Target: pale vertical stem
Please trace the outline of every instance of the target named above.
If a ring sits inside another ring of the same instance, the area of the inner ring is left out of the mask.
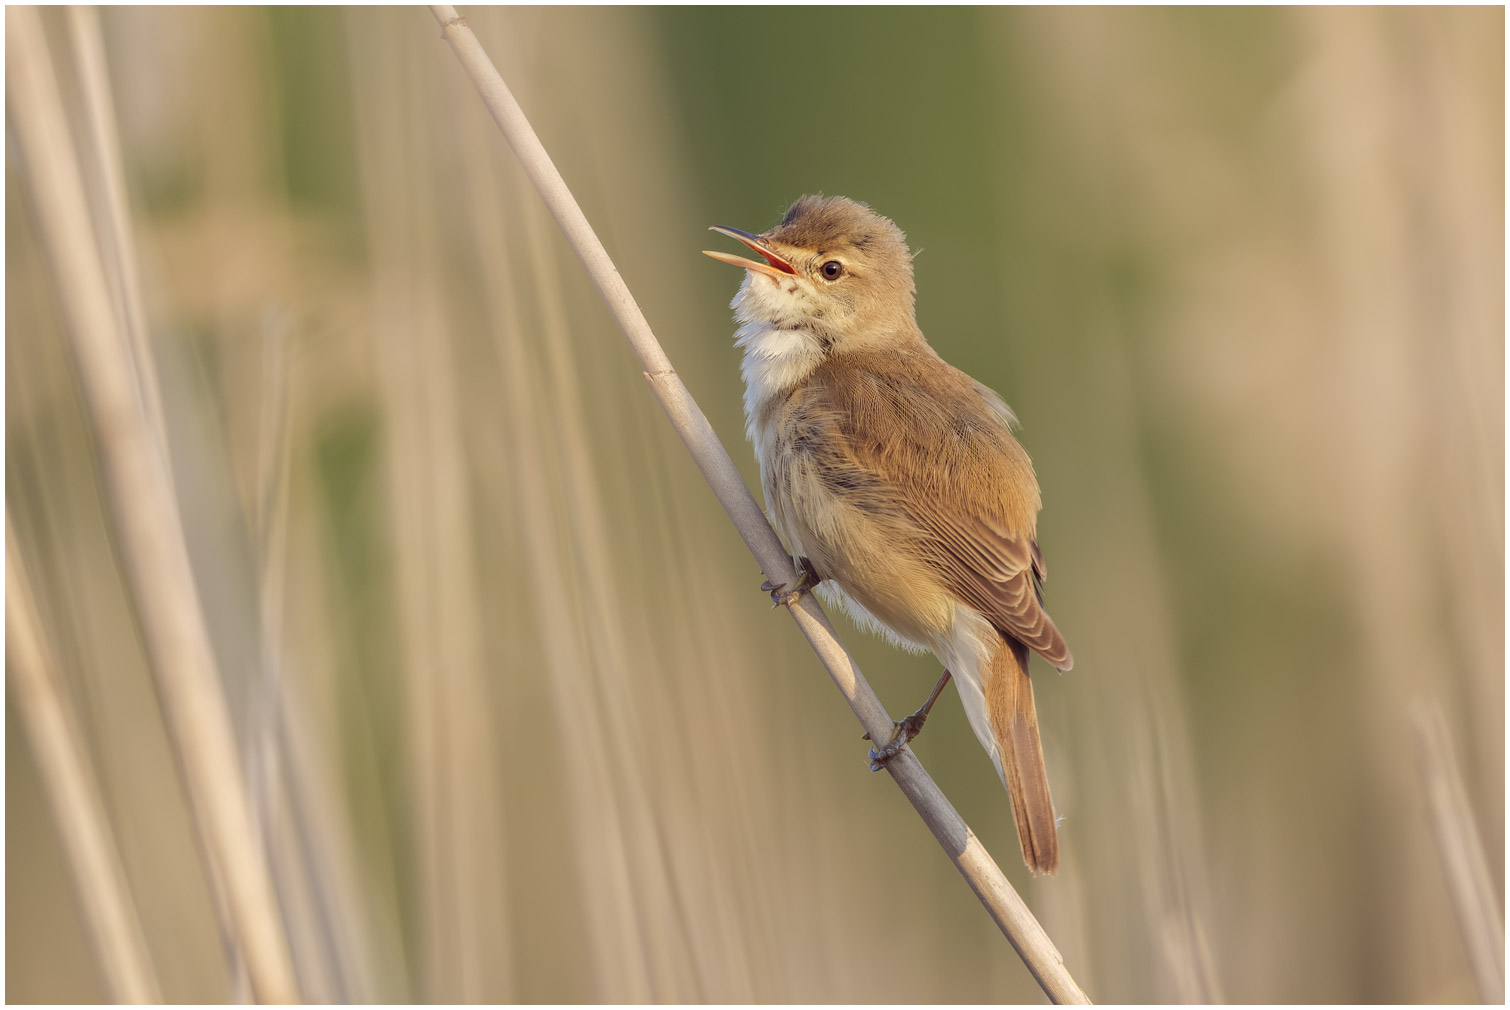
[[[249,693],[244,758],[254,815],[282,906],[296,971],[307,1000],[323,1002],[351,1002],[350,947],[355,943],[326,851],[332,836],[328,811],[306,801],[313,772],[307,752],[304,761],[288,767],[295,746],[289,721],[295,710],[285,688],[283,653],[287,560],[289,473],[291,462],[289,346],[289,319],[270,307],[261,316],[261,358],[256,478],[251,519],[256,568],[258,636],[257,672]]]
[[[167,465],[142,402],[129,337],[122,331],[86,211],[87,199],[38,13],[34,8],[14,7],[7,9],[7,98],[10,118],[43,245],[56,284],[86,408],[99,452],[105,503],[121,565],[141,627],[166,724],[212,884],[248,970],[258,1000],[293,1001],[299,996],[281,917],[262,850],[257,844],[231,722],[197,591]]]
[[[592,658],[572,617],[572,591],[556,544],[557,503],[540,480],[522,480],[512,496],[523,534],[522,547],[543,640],[550,643],[545,655],[550,690],[561,725],[573,727],[576,739],[565,755],[574,827],[585,837],[572,846],[591,903],[584,946],[602,992],[630,1002],[655,1002],[658,997],[650,968],[654,956],[638,914],[640,900],[628,861],[633,844],[609,773],[615,763],[610,733],[588,677]],[[511,294],[513,284],[506,271],[498,280],[494,327],[508,385],[506,444],[521,473],[541,474],[552,466],[538,412],[531,412],[526,376],[532,376]],[[487,241],[478,228],[478,241]]]
[[[130,235],[128,207],[121,150],[110,93],[108,70],[96,6],[70,5],[67,9],[67,20],[90,151],[93,184],[103,206],[98,208],[105,250],[104,261],[136,364],[136,378],[143,407],[164,456],[168,451],[161,399],[151,356],[150,339],[141,295],[136,254]]]
[[[797,577],[791,561],[707,420],[673,368],[616,268],[515,100],[470,28],[450,5],[432,5],[431,10],[482,99],[640,359],[655,396],[767,577],[780,584]],[[1000,870],[908,748],[886,766],[1049,997],[1057,1003],[1089,1001],[1069,973],[1052,943]],[[866,730],[877,740],[890,737],[894,723],[841,644],[817,602],[809,594],[789,610]]]
[[[666,876],[670,857],[652,818],[656,792],[642,713],[659,707],[652,685],[635,683],[624,603],[604,579],[584,578],[575,587],[593,618],[583,628],[594,699],[613,759],[604,764],[612,773],[611,795],[622,808],[621,821],[632,862],[641,926],[661,941],[647,947],[656,998],[701,1000],[691,953],[692,939],[666,898],[693,875],[690,867],[680,866],[675,880]],[[565,521],[574,548],[582,558],[610,558],[613,552],[613,525],[602,512],[606,498],[586,451],[591,439],[583,428],[581,407],[568,345],[563,288],[551,252],[547,222],[537,206],[523,206],[530,194],[521,191],[519,197],[525,244],[540,307],[540,331],[544,337],[544,368],[531,370],[551,377],[545,395],[556,408],[549,423],[539,427],[542,443],[560,476]],[[525,330],[514,324],[511,340],[521,344]]]
[[[646,895],[639,887],[646,831],[642,818],[649,806],[639,782],[640,742],[619,724],[634,717],[631,705],[625,712],[603,704],[602,657],[595,654],[587,631],[573,617],[573,588],[562,573],[571,567],[559,544],[582,535],[581,525],[544,480],[528,480],[515,482],[510,498],[518,512],[524,559],[546,652],[547,679],[557,717],[578,743],[565,753],[577,840],[572,849],[592,902],[586,948],[600,991],[631,1002],[685,999],[686,988],[668,988],[656,971],[658,949],[674,946],[666,936],[654,944],[645,923],[663,909],[656,895]],[[509,245],[502,237],[503,207],[494,180],[480,178],[474,170],[469,199],[477,211],[477,226],[471,230],[477,257],[499,269],[486,299],[503,379],[507,456],[520,474],[566,473],[558,457],[569,456],[573,436],[553,437],[552,426],[573,413],[569,407],[554,414],[536,399],[541,369],[528,354]],[[585,612],[599,614],[601,602],[591,602]]]
[[[1415,697],[1444,688],[1441,650],[1462,648],[1443,635],[1442,624],[1463,609],[1444,594],[1447,563],[1425,566],[1418,577],[1401,578],[1392,558],[1450,558],[1428,516],[1451,516],[1459,536],[1472,530],[1471,520],[1456,511],[1465,501],[1452,482],[1465,451],[1441,426],[1459,416],[1473,394],[1449,378],[1445,397],[1432,398],[1433,380],[1454,340],[1453,326],[1433,303],[1432,292],[1453,290],[1447,279],[1453,268],[1425,238],[1437,205],[1439,169],[1414,164],[1416,148],[1440,146],[1438,133],[1422,133],[1416,120],[1423,87],[1419,47],[1400,44],[1413,33],[1397,10],[1296,8],[1297,39],[1321,57],[1303,95],[1305,113],[1295,150],[1305,157],[1301,179],[1315,213],[1306,230],[1314,252],[1327,344],[1307,351],[1333,380],[1327,390],[1331,477],[1330,528],[1321,530],[1347,568],[1360,655],[1353,668],[1366,738],[1366,765],[1380,790],[1411,774],[1408,752],[1400,746],[1399,712]],[[1431,992],[1440,958],[1454,952],[1449,934],[1406,928],[1381,934],[1380,973],[1398,991]],[[1391,903],[1416,915],[1434,908],[1445,896],[1427,874],[1404,873],[1392,880]],[[1416,867],[1435,845],[1424,829],[1389,834],[1378,839],[1378,862]],[[1494,339],[1503,343],[1503,318]]]
[[[249,789],[255,817],[277,880],[293,875],[281,866],[274,840],[281,826],[274,822],[280,811],[282,729],[280,676],[284,563],[283,557],[289,448],[288,444],[286,340],[287,322],[270,309],[263,314],[256,481],[252,517],[257,580],[259,649],[257,674],[251,689],[244,751]]]
[[[280,652],[282,640],[283,564],[288,456],[286,322],[271,309],[263,313],[259,424],[252,540],[256,554],[259,636],[258,672],[251,694],[246,746],[247,772],[253,807],[276,874],[278,861],[271,841],[279,828],[273,822],[279,808],[281,732]]]
[[[431,508],[432,458],[423,451],[427,442],[423,379],[426,374],[415,346],[429,344],[434,328],[416,309],[413,296],[398,280],[413,240],[384,201],[397,186],[385,177],[404,171],[402,143],[397,130],[374,126],[357,131],[364,153],[362,177],[375,291],[372,339],[386,434],[386,478],[392,516],[391,529],[397,576],[396,612],[404,704],[403,728],[413,825],[412,840],[417,897],[415,914],[418,953],[415,992],[432,1001],[456,998],[455,982],[463,976],[458,961],[459,949],[445,933],[454,920],[455,880],[443,849],[448,835],[449,790],[441,719],[451,692],[451,671],[432,662],[434,581]],[[389,81],[376,80],[377,73],[361,75],[378,109],[402,105],[406,82],[412,92],[412,75],[396,75],[390,67]]]
[[[413,62],[378,64],[369,44],[351,64],[367,102],[360,103],[364,201],[373,276],[380,292],[378,317],[373,328],[390,448],[387,470],[393,492],[393,530],[400,576],[399,611],[411,756],[417,861],[423,896],[420,944],[424,991],[430,999],[472,1001],[512,990],[506,875],[496,871],[506,854],[496,729],[489,721],[490,691],[484,669],[484,628],[481,618],[474,497],[466,454],[471,427],[458,382],[469,347],[444,311],[443,297],[428,273],[439,243],[428,153],[444,132],[424,114],[427,83]],[[398,21],[384,17],[362,28],[360,39],[386,39],[389,31],[404,32]]]
[[[36,610],[32,590],[10,521],[6,519],[5,593],[7,672],[18,714],[29,738],[75,884],[84,923],[112,999],[122,1003],[160,1003],[162,997],[110,824],[78,728],[59,683],[59,674]]]
[[[1464,946],[1482,1002],[1492,1004],[1505,1002],[1504,926],[1487,860],[1454,754],[1450,735],[1439,710],[1418,705],[1412,717],[1417,747],[1417,762],[1426,799],[1428,818],[1442,863],[1448,893],[1464,942]]]

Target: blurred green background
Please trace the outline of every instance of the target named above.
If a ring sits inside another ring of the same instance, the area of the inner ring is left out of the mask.
[[[1050,608],[1078,659],[1070,675],[1034,667],[1047,759],[1062,824],[1062,873],[1034,881],[1020,865],[1007,797],[950,692],[914,749],[1035,910],[1093,1000],[1428,1003],[1479,1000],[1424,790],[1418,720],[1441,716],[1470,816],[1447,827],[1487,852],[1495,910],[1504,889],[1504,9],[465,9],[688,384],[754,487],[729,310],[735,272],[699,255],[713,223],[763,230],[801,193],[847,194],[896,219],[916,251],[919,324],[942,355],[1006,397],[1041,480]],[[152,338],[186,531],[305,991],[310,1000],[989,1002],[1038,1000],[1037,987],[888,778],[869,774],[855,721],[786,616],[769,611],[756,569],[645,389],[638,367],[424,9],[112,9],[101,16]],[[221,941],[121,577],[57,307],[66,293],[41,260],[24,172],[6,159],[6,503],[97,775],[166,998],[218,1002],[241,991]],[[12,1002],[104,1000],[25,731],[7,705],[6,998]],[[847,643],[894,715],[912,710],[937,676],[933,659],[893,651],[840,622]],[[68,95],[73,51],[50,12],[53,60]]]

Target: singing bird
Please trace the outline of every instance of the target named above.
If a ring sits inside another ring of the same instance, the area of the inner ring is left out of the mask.
[[[794,585],[764,586],[778,602],[794,603],[808,588],[903,649],[933,652],[946,669],[927,702],[898,726],[891,741],[870,751],[876,769],[913,739],[952,673],[971,725],[1008,788],[1025,862],[1034,872],[1053,873],[1058,866],[1058,839],[1028,668],[1030,649],[1062,672],[1072,668],[1071,651],[1043,607],[1042,586],[1048,572],[1035,535],[1041,495],[1030,459],[1011,433],[1016,418],[999,395],[939,358],[916,324],[913,261],[902,230],[866,205],[846,198],[806,196],[794,203],[779,224],[759,235],[720,225],[711,229],[746,244],[761,260],[710,251],[705,254],[747,271],[733,303],[743,361],[747,431],[759,461],[767,511],[803,575]]]

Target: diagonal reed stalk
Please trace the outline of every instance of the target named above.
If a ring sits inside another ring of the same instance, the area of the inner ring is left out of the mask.
[[[465,71],[640,359],[652,391],[763,571],[775,583],[791,582],[797,576],[790,559],[707,420],[667,358],[631,294],[513,96],[465,20],[450,5],[432,5],[431,10]],[[1059,1004],[1090,1002],[1068,971],[1052,942],[998,867],[908,747],[886,767],[1051,1000]],[[788,610],[873,740],[889,738],[894,723],[840,642],[826,616],[811,595],[806,595]]]
[[[150,359],[139,361],[108,282],[64,106],[36,8],[17,7],[6,10],[7,107],[47,258],[56,284],[81,390],[99,453],[105,503],[122,569],[143,636],[164,717],[221,918],[237,956],[244,958],[255,998],[267,1002],[292,1002],[299,996],[282,918],[252,818],[232,725],[195,582],[166,456],[143,398],[141,372],[151,367]]]
[[[1419,701],[1411,714],[1418,763],[1432,834],[1437,844],[1450,900],[1482,1003],[1503,1003],[1505,995],[1505,933],[1493,880],[1445,720],[1437,707]]]
[[[116,843],[79,729],[59,683],[57,667],[44,634],[23,560],[7,515],[6,532],[5,590],[7,675],[23,726],[30,740],[73,876],[84,923],[111,997],[120,1003],[160,1003],[162,997]]]
[[[73,51],[79,95],[87,129],[84,133],[91,160],[97,169],[92,180],[95,198],[94,213],[108,255],[103,257],[123,325],[135,358],[142,405],[162,452],[167,452],[166,430],[155,371],[151,366],[151,353],[134,246],[130,241],[124,175],[118,135],[110,97],[110,86],[97,7],[71,4],[65,9],[68,32]]]

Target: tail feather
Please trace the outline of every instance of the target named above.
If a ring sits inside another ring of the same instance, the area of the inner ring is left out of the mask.
[[[984,692],[988,716],[1000,753],[1000,768],[1009,792],[1024,859],[1033,872],[1053,874],[1058,868],[1058,843],[1055,817],[1043,756],[1031,682],[1027,670],[1029,654],[1026,645],[1007,637],[994,655],[984,677]]]

